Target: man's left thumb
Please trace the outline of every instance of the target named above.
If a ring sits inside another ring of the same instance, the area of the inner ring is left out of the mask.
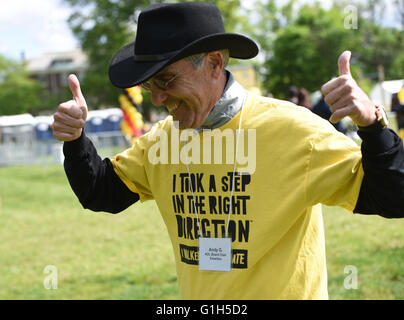
[[[344,51],[340,56],[338,60],[339,74],[340,76],[345,75],[351,75],[350,70],[350,64],[351,52],[349,51]]]

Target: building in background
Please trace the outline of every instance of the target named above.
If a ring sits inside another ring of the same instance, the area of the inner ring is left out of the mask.
[[[259,83],[257,77],[257,75],[253,66],[249,65],[232,65],[227,67],[229,70],[233,75],[236,81],[240,83],[247,91],[251,91],[256,93],[261,94]]]
[[[45,53],[37,58],[27,60],[26,67],[30,75],[30,77],[45,85],[51,94],[57,94],[68,85],[67,78],[70,73],[76,74],[79,78],[83,77],[87,69],[87,57],[82,50],[78,48],[77,50],[63,52]]]

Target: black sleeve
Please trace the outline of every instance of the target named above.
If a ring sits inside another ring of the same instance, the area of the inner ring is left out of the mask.
[[[134,203],[139,200],[139,195],[130,191],[117,175],[114,170],[111,161],[107,158],[103,160],[100,158],[93,144],[83,131],[82,136],[76,140],[64,143],[63,150],[65,158],[64,163],[64,168],[71,187],[84,208],[94,211],[103,211],[113,213],[117,213],[122,211]]]
[[[378,132],[365,132],[357,131],[362,140],[361,150],[362,152],[362,161],[364,172],[364,176],[354,213],[369,214],[376,214],[388,218],[400,218],[404,217],[404,158],[403,143],[399,136],[390,129],[386,128]]]

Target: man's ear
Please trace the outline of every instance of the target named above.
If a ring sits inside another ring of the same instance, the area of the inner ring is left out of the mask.
[[[219,79],[219,78],[223,72],[224,64],[224,59],[223,55],[221,51],[212,51],[214,52],[209,52],[207,55],[207,62],[211,76],[215,79]]]

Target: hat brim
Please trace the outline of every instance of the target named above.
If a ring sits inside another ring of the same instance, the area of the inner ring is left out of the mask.
[[[224,49],[229,49],[230,57],[241,59],[250,59],[256,56],[259,50],[257,44],[249,38],[239,34],[227,33],[210,35],[199,39],[189,44],[185,47],[171,56],[163,60],[157,61],[135,61],[135,43],[133,42],[121,48],[113,58],[109,67],[109,78],[113,85],[119,88],[128,88],[138,85],[147,80],[167,66],[181,59],[194,54]]]

